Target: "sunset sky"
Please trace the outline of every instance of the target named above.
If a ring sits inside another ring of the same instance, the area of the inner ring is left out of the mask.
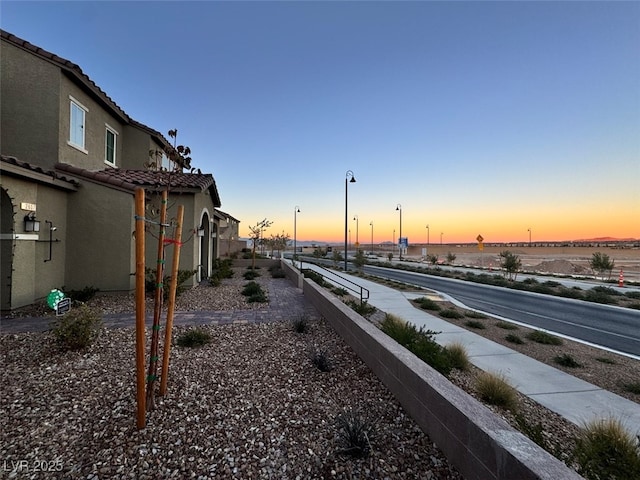
[[[293,237],[294,210],[297,205],[297,240],[344,241],[346,171],[352,170],[357,181],[348,185],[348,228],[361,243],[370,244],[372,229],[375,243],[391,241],[400,231],[398,204],[402,205],[402,234],[412,243],[430,243],[473,242],[479,233],[489,242],[528,241],[530,228],[533,241],[603,237],[640,238],[640,2],[269,2],[85,2],[1,2],[0,25],[5,30],[73,62],[134,119],[165,134],[178,128],[178,142],[192,148],[193,166],[215,176],[224,211],[241,220],[241,236],[249,236],[249,227],[266,217],[274,223],[265,235],[285,232]]]

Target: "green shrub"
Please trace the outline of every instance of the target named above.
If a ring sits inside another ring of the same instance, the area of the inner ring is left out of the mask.
[[[302,272],[305,278],[308,278],[316,283],[321,286],[326,286],[327,284],[322,275],[312,270],[308,269],[303,269]]]
[[[247,280],[252,280],[260,276],[260,273],[254,270],[249,270],[245,272],[244,271],[243,278]]]
[[[177,345],[190,348],[203,346],[211,342],[211,338],[210,334],[206,331],[197,328],[195,329],[191,329],[184,333],[180,335],[177,339]]]
[[[309,330],[309,324],[307,315],[303,315],[298,318],[292,321],[292,325],[293,329],[296,333],[307,333]]]
[[[537,343],[549,345],[562,345],[563,343],[562,339],[542,331],[536,330],[531,332],[527,336],[527,338]]]
[[[333,368],[327,351],[323,349],[316,349],[311,355],[311,360],[313,364],[316,368],[322,372],[329,372]]]
[[[463,314],[459,312],[454,308],[448,308],[444,310],[442,310],[439,314],[440,316],[444,318],[457,319],[464,318],[464,314]]]
[[[366,318],[374,313],[375,313],[376,309],[373,305],[369,305],[367,301],[358,302],[356,301],[350,300],[346,302],[347,305],[360,315]]]
[[[71,310],[61,317],[57,317],[52,326],[52,332],[57,345],[63,351],[71,351],[80,350],[91,345],[98,335],[102,326],[102,317],[99,312],[85,305],[79,307]]]
[[[517,409],[517,395],[515,389],[510,385],[502,374],[496,374],[489,372],[482,372],[478,377],[476,381],[476,389],[481,398],[488,403],[494,405],[513,411]]]
[[[517,330],[520,328],[519,327],[511,323],[503,321],[498,321],[496,324],[497,327],[507,330]]]
[[[433,311],[437,311],[441,310],[441,306],[436,302],[426,297],[420,297],[422,298],[415,299],[415,301],[419,306],[421,309]]]
[[[213,287],[216,287],[221,285],[222,281],[220,277],[216,275],[211,275],[208,279],[209,285]]]
[[[197,273],[197,270],[178,270],[177,277],[176,298],[185,291],[184,283]],[[156,286],[156,271],[148,267],[145,270],[145,289],[146,295],[155,296]],[[164,275],[162,284],[163,290],[163,301],[167,301],[170,289],[171,275]]]
[[[476,311],[466,311],[465,314],[466,317],[477,319],[484,319],[489,318],[484,313]]]
[[[250,282],[246,284],[245,284],[243,289],[241,293],[245,296],[249,296],[262,292],[262,288],[261,287],[257,282],[253,281]]]
[[[615,299],[610,295],[602,291],[600,291],[593,289],[591,289],[586,292],[584,299],[588,301],[596,303],[605,304],[612,304],[617,303]]]
[[[387,314],[380,325],[381,330],[406,348],[423,361],[444,375],[448,375],[452,368],[452,362],[448,351],[443,347],[434,341],[433,337],[437,332],[426,330],[422,326],[419,330],[412,324],[405,322],[398,317]]]
[[[92,299],[99,290],[99,289],[92,286],[87,286],[80,290],[72,290],[66,291],[64,286],[59,289],[64,292],[65,292],[66,296],[71,299],[72,302],[80,302],[85,303]]]
[[[558,291],[556,295],[567,298],[579,299],[583,299],[584,297],[583,291],[579,287],[575,287],[571,288],[561,287]]]
[[[554,362],[562,366],[570,368],[577,368],[583,366],[578,362],[569,354],[562,354],[564,355],[554,357]]]
[[[597,357],[596,360],[602,363],[608,364],[612,364],[611,365],[618,363],[616,361],[610,358],[606,357]]]
[[[286,278],[286,276],[285,272],[282,268],[278,266],[274,266],[269,268],[272,278]]]
[[[632,382],[630,383],[625,383],[623,386],[626,391],[631,393],[640,395],[640,382]]]
[[[628,298],[638,300],[640,300],[640,291],[630,291],[623,294]]]
[[[574,452],[574,458],[578,473],[589,480],[596,480],[613,479],[617,480],[636,479],[640,478],[640,452],[637,440],[627,431],[619,420],[611,418],[602,420],[595,420],[585,425],[580,436],[577,440]]]
[[[260,285],[253,280],[245,285],[241,293],[247,297],[247,302],[252,303],[264,303],[268,302],[268,298]]]
[[[485,324],[477,320],[470,320],[466,322],[465,321],[465,325],[471,328],[478,329],[486,329],[486,328]]]
[[[217,275],[221,279],[232,278],[234,274],[232,267],[232,259],[227,258],[225,259],[216,259],[213,264],[212,270],[212,274]]]
[[[516,344],[523,344],[525,343],[518,335],[514,334],[509,334],[505,336],[505,338],[508,342]]]
[[[333,293],[338,296],[344,296],[348,294],[348,292],[346,289],[339,287],[334,287],[332,290]]]
[[[465,347],[461,342],[455,342],[445,347],[448,352],[452,367],[459,370],[466,371],[470,370],[471,363],[468,356],[467,351]]]
[[[361,413],[346,409],[336,417],[336,425],[338,429],[338,441],[341,447],[339,453],[346,454],[355,457],[367,457],[371,450],[370,438],[374,432],[374,427]]]

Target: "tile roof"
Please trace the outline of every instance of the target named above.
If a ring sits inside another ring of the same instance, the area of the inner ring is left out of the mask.
[[[136,187],[142,187],[147,190],[158,191],[170,186],[171,192],[182,193],[191,192],[195,193],[207,191],[208,189],[215,207],[219,207],[221,204],[214,178],[211,174],[172,172],[163,172],[144,170],[116,169],[112,168],[96,171],[87,170],[67,164],[59,163],[55,168],[60,171],[66,172],[95,182],[133,192]]]
[[[45,169],[40,166],[29,163],[12,156],[2,155],[0,157],[1,162],[18,167],[26,172],[31,172],[51,177],[52,180],[61,180],[69,183],[75,186],[79,186],[79,182],[73,178],[61,175],[54,170]]]

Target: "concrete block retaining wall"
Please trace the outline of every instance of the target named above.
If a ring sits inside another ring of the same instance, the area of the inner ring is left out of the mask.
[[[483,405],[412,354],[315,282],[302,278],[298,271],[285,262],[281,262],[287,277],[296,285],[301,284],[305,296],[386,386],[422,429],[439,447],[450,461],[467,480],[512,479],[576,480],[582,477],[516,430]]]

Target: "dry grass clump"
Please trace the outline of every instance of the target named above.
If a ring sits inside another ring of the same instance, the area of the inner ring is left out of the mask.
[[[498,406],[516,412],[518,400],[516,390],[509,384],[504,375],[490,372],[481,372],[476,379],[476,389],[482,400],[490,404]]]

